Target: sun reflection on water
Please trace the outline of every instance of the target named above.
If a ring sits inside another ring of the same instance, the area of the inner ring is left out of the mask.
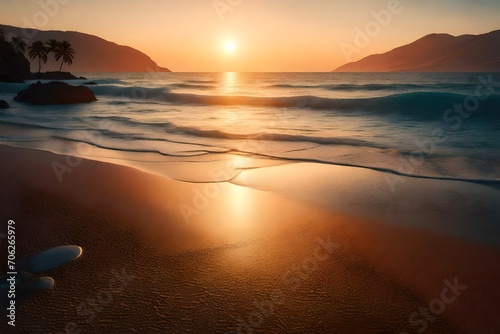
[[[235,93],[237,89],[238,75],[236,72],[224,72],[223,75],[222,85],[221,89],[224,94],[230,94]]]

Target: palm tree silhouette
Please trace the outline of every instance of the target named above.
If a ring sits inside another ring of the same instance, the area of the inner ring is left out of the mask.
[[[60,71],[62,71],[62,67],[64,63],[66,63],[70,66],[73,62],[75,52],[70,43],[66,41],[62,41],[64,42],[59,43],[55,51],[55,55],[56,61],[59,61],[62,57],[62,62],[60,67]]]
[[[32,44],[29,48],[29,53],[30,59],[34,60],[34,59],[38,58],[39,60],[39,68],[38,73],[40,73],[41,69],[41,61],[43,60],[44,63],[48,62],[47,61],[47,48],[45,47],[43,42],[39,41],[33,43]]]
[[[50,39],[49,41],[45,43],[48,52],[55,52],[59,44],[59,42],[58,41],[54,39]]]
[[[24,54],[26,50],[27,45],[25,40],[21,37],[15,36],[11,38],[11,45],[16,49]]]

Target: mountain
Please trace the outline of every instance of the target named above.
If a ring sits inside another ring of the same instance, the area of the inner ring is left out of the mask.
[[[430,34],[410,44],[399,47],[383,54],[372,55],[355,62],[349,63],[338,68],[333,72],[491,72],[500,72],[500,29],[486,34],[454,36],[447,34]]]
[[[29,46],[33,41],[41,41],[45,42],[52,38],[61,41],[66,40],[71,43],[75,51],[75,58],[73,64],[69,66],[65,64],[62,70],[67,70],[73,72],[170,72],[169,69],[160,67],[147,55],[139,51],[128,46],[124,46],[111,42],[105,40],[99,37],[79,32],[65,31],[44,31],[32,29],[26,29],[5,25],[0,25],[0,29],[4,30],[6,39],[8,40],[15,35],[23,37]],[[50,54],[47,64],[42,65],[42,71],[59,71],[60,62],[55,61],[54,57]],[[38,62],[36,60],[31,62],[32,71],[38,68]]]

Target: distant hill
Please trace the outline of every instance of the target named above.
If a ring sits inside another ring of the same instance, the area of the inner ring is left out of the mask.
[[[74,72],[147,72],[151,71],[160,72],[170,72],[169,69],[160,67],[147,55],[139,51],[128,46],[124,46],[111,42],[105,40],[99,37],[79,32],[47,31],[34,30],[30,29],[23,33],[23,29],[16,27],[4,25],[0,25],[0,29],[4,30],[6,39],[9,41],[11,36],[15,35],[23,37],[29,46],[33,42],[39,40],[45,42],[52,38],[61,41],[66,40],[71,43],[76,52],[74,61],[72,65],[64,65],[63,70]],[[55,62],[54,57],[50,56],[48,62],[42,66],[42,71],[55,71],[59,70],[60,62]],[[34,71],[38,68],[37,60],[32,61],[31,69]]]
[[[355,62],[349,63],[338,68],[333,72],[490,72],[500,72],[500,29],[486,34],[478,35],[464,35],[456,37],[448,34],[430,34],[410,44],[399,47],[383,54],[372,55]]]

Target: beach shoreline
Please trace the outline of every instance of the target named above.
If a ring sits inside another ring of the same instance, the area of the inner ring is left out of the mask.
[[[322,331],[336,329],[342,332],[369,331],[416,332],[425,326],[428,332],[489,330],[498,327],[494,303],[499,298],[494,288],[500,275],[498,246],[420,226],[407,226],[390,223],[377,210],[356,214],[330,205],[337,200],[332,193],[339,192],[352,199],[353,194],[345,191],[352,189],[369,193],[368,199],[384,192],[375,179],[358,176],[359,169],[348,167],[309,166],[290,164],[265,166],[242,172],[230,183],[194,183],[182,182],[128,167],[83,159],[59,181],[53,167],[54,163],[67,164],[67,157],[46,152],[2,146],[1,147],[2,211],[19,225],[18,236],[19,256],[63,244],[79,244],[84,250],[82,258],[52,273],[57,283],[53,289],[28,298],[18,310],[19,328],[30,328],[29,333],[62,332],[68,323],[94,330],[140,327],[155,333],[167,328],[175,332],[190,331],[259,332],[274,330],[298,332],[307,328]],[[95,319],[88,321],[79,306],[94,295],[96,286],[106,290],[107,282],[121,269],[133,278],[120,294],[112,294],[113,301],[96,309]],[[455,282],[466,288],[449,303],[440,302],[444,289]],[[35,324],[46,312],[56,314],[42,330]],[[421,315],[419,310],[436,308],[445,305],[441,314]],[[271,300],[266,313],[253,304]],[[302,168],[303,178],[292,180],[294,168]],[[342,188],[333,176],[346,179],[344,173],[351,175]],[[464,206],[457,216],[466,215],[470,207]],[[319,188],[322,179],[331,194]],[[408,187],[424,187],[419,180]],[[303,190],[301,196],[293,189],[294,185]],[[306,175],[319,175],[309,180]]]
[[[0,292],[0,334],[152,334],[156,333],[285,334],[431,334],[500,334],[500,26],[500,1],[467,1],[361,1],[120,1],[3,1],[0,22]]]

